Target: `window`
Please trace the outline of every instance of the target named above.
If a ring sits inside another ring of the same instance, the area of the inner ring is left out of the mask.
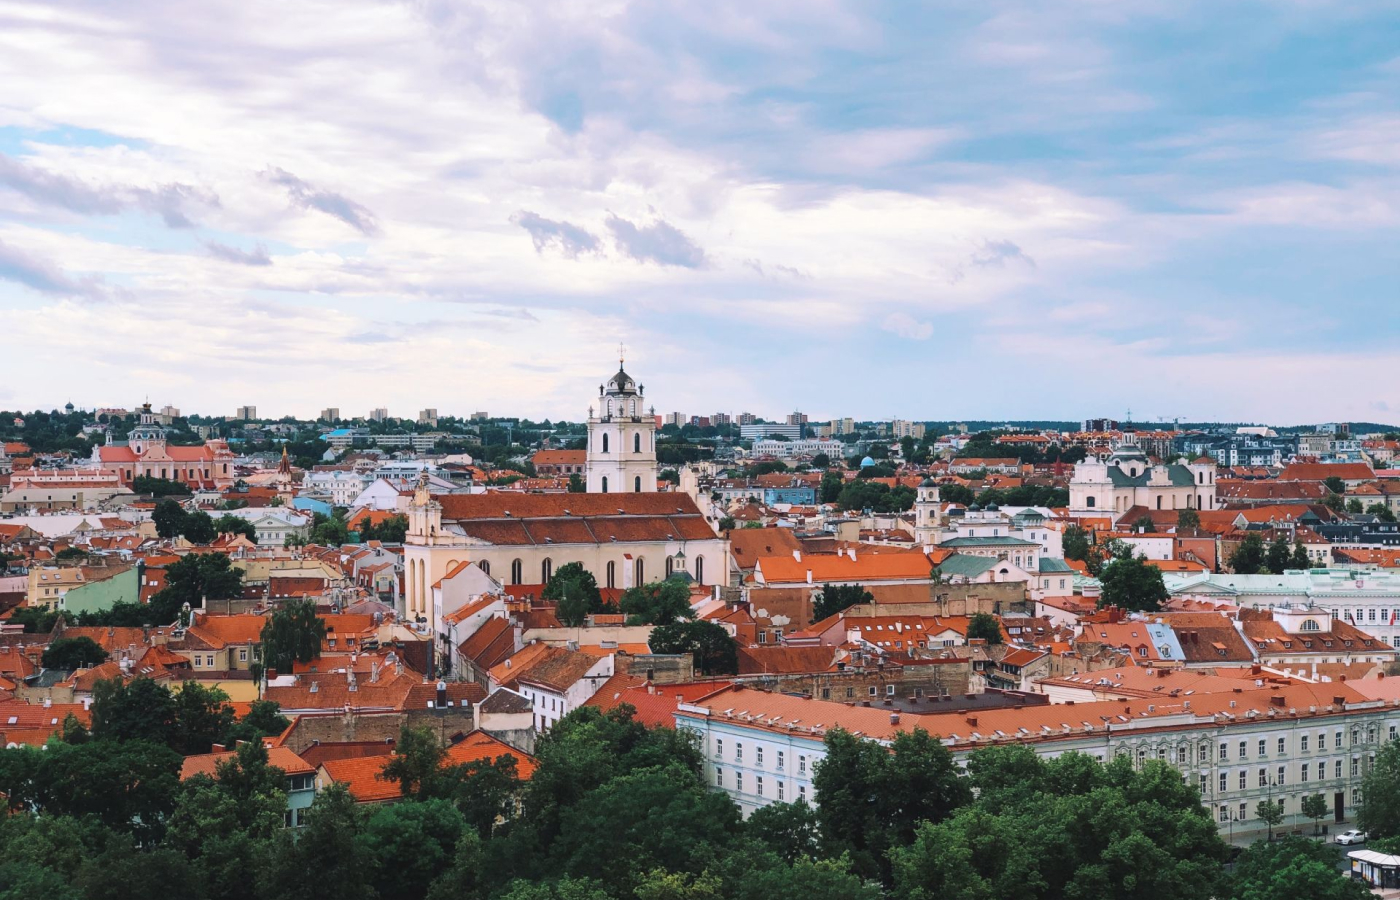
[[[1247,803],[1240,803],[1239,806],[1238,817],[1238,821],[1245,821],[1247,817]]]
[[[1388,735],[1389,740],[1396,740],[1397,736],[1397,726],[1393,725],[1389,726]]]
[[[640,433],[634,433],[634,453],[642,453],[641,441],[641,437]]]
[[[546,557],[541,564],[541,575],[542,577],[541,584],[548,584],[552,576],[552,560]]]
[[[1092,496],[1086,497],[1086,506],[1091,508],[1095,507],[1096,503],[1096,498]]]
[[[806,794],[806,789],[805,785],[799,785],[798,792],[798,796],[799,800],[805,802]]]
[[[743,748],[741,743],[736,743],[735,750],[735,756],[734,758],[736,762],[742,762],[743,756]]]
[[[600,485],[601,489],[601,493],[609,493],[608,483],[608,479],[605,475],[601,479],[601,483]]]
[[[735,789],[738,793],[743,791],[743,772],[735,772]]]
[[[1309,779],[1309,763],[1303,763],[1300,768],[1300,782],[1306,783]]]
[[[1244,760],[1247,756],[1247,741],[1240,741],[1238,748],[1238,757]]]
[[[1180,747],[1178,747],[1177,756],[1177,760],[1178,764],[1187,764],[1188,749],[1184,746]]]
[[[1198,762],[1203,763],[1207,761],[1209,757],[1209,749],[1207,744],[1201,744],[1198,749]]]
[[[756,758],[756,765],[761,767],[763,764],[763,748],[761,745],[756,748],[755,754]]]
[[[1261,767],[1258,771],[1258,787],[1265,787],[1268,785],[1267,774],[1266,770]]]
[[[1227,779],[1227,773],[1219,773],[1219,791],[1223,793],[1228,790]]]
[[[1342,776],[1342,762],[1340,759],[1335,761],[1334,770],[1334,778],[1340,779]]]
[[[723,739],[716,739],[715,744],[715,757],[722,757],[723,753]]]
[[[1300,738],[1300,752],[1308,753],[1309,747],[1309,739],[1307,735],[1302,735]]]
[[[638,493],[642,493],[642,480],[640,476],[636,476],[634,480],[634,492]]]
[[[1336,730],[1334,738],[1334,748],[1339,749],[1343,747],[1343,730]]]
[[[1219,808],[1218,817],[1220,822],[1224,823],[1230,821],[1229,808],[1225,805],[1221,805]]]
[[[763,779],[761,776],[756,778],[756,784],[755,793],[759,796],[763,796]]]
[[[780,780],[777,783],[777,799],[780,803],[784,801],[784,782]]]
[[[776,768],[779,772],[784,770],[784,752],[780,750],[781,751],[777,751],[776,762]]]
[[[1267,755],[1266,742],[1265,738],[1258,741],[1258,755],[1262,757]]]
[[[1245,790],[1247,787],[1247,773],[1245,770],[1241,770],[1238,774],[1238,786],[1240,790]]]
[[[609,588],[616,588],[616,563],[613,561],[609,561],[606,566],[606,586]]]
[[[807,770],[807,761],[805,755],[799,755],[799,766],[798,771],[799,775],[805,775]]]
[[[245,648],[240,648],[239,653],[239,660],[242,662],[246,662],[248,658],[248,650],[245,646]],[[1392,727],[1392,731],[1394,730]]]
[[[715,773],[716,777],[716,786],[723,788],[724,784],[723,770],[717,768]]]
[[[703,556],[697,556],[695,560],[695,569],[694,580],[696,584],[704,585],[704,560]]]
[[[1354,806],[1361,803],[1361,792],[1359,788],[1353,788],[1351,794],[1351,804]]]
[[[606,432],[602,436],[602,442],[601,453],[609,453],[609,436]]]
[[[641,586],[644,582],[644,560],[640,557],[635,560],[634,568],[635,582],[635,586]]]
[[[895,694],[896,689],[895,685],[891,684],[886,686],[886,696],[893,697]]]
[[[1202,795],[1205,794],[1207,787],[1207,775],[1202,772],[1199,776],[1199,790]]]
[[[1276,774],[1276,784],[1280,786],[1286,784],[1286,766],[1278,766]]]
[[[1222,742],[1219,746],[1219,758],[1222,762],[1228,760],[1228,749],[1227,744]]]
[[[1277,739],[1277,753],[1280,755],[1286,755],[1286,738],[1281,737]]]
[[[1318,752],[1324,752],[1326,748],[1326,734],[1319,732],[1317,736],[1317,742]]]
[[[522,583],[523,569],[522,559],[516,558],[511,562],[511,584],[518,585]]]
[[[1359,774],[1359,758],[1354,756],[1350,761],[1350,774],[1353,778]]]

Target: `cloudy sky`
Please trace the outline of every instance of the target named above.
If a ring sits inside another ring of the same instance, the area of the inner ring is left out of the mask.
[[[618,343],[661,412],[743,411],[912,418],[1120,416],[1301,422],[1340,419],[1400,422],[1400,5],[1319,0],[944,0],[940,3],[741,0],[529,3],[458,0],[142,0],[126,3],[0,3],[0,407],[131,405],[144,399],[216,415],[253,403],[265,415],[419,409],[578,418],[616,363]]]

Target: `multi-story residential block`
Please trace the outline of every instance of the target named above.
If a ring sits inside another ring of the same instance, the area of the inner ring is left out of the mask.
[[[773,436],[778,436],[793,440],[800,440],[803,436],[803,425],[796,424],[759,423],[761,424],[741,424],[740,429],[740,438],[746,440],[756,440]]]
[[[340,412],[339,408],[325,408],[320,411],[319,420],[330,423],[340,420]]]
[[[368,417],[370,421],[378,423],[383,423],[389,418],[387,408],[380,407],[371,410]]]
[[[1257,804],[1266,798],[1283,804],[1284,827],[1313,824],[1300,809],[1303,796],[1323,794],[1337,823],[1347,822],[1361,803],[1360,785],[1383,741],[1400,737],[1400,709],[1390,696],[1400,692],[1390,679],[1357,687],[1358,682],[1262,687],[1251,681],[1219,694],[1178,692],[1149,699],[1117,700],[928,715],[910,714],[892,700],[885,706],[860,707],[734,686],[702,699],[678,704],[675,724],[697,735],[704,756],[706,782],[735,801],[746,816],[766,804],[799,800],[820,804],[813,782],[817,765],[825,756],[824,736],[836,727],[888,746],[897,734],[920,728],[939,738],[962,764],[978,748],[1020,742],[1046,758],[1077,751],[1102,761],[1122,757],[1139,766],[1156,759],[1178,768],[1185,783],[1197,788],[1222,829],[1245,833],[1267,827],[1254,816]]]
[[[926,426],[922,423],[911,422],[905,420],[895,419],[890,424],[891,436],[897,440],[908,437],[920,440],[924,438],[926,431]]]
[[[756,456],[772,456],[780,458],[788,458],[802,456],[813,456],[819,453],[825,453],[835,459],[840,458],[846,446],[839,441],[817,439],[781,440],[754,440],[750,453]]]
[[[747,412],[741,412],[738,418],[738,422],[741,426],[748,425],[754,425],[757,421],[757,415]]]
[[[418,425],[428,425],[432,427],[437,427],[439,417],[437,409],[433,408],[427,408],[419,411],[417,419]]]

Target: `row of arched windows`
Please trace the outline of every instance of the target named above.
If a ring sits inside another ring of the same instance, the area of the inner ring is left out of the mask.
[[[604,587],[619,588],[617,574],[617,562],[608,560],[605,569]],[[510,583],[515,586],[523,583],[523,562],[519,557],[510,562]],[[634,585],[645,584],[646,574],[644,559],[639,557],[633,561],[634,571]],[[541,561],[540,584],[547,584],[552,576],[555,565],[550,557]],[[705,558],[697,555],[694,560],[694,576],[697,583],[704,584]],[[675,573],[674,557],[666,556],[665,573],[668,578]],[[489,563],[482,561],[477,564],[486,574],[490,574]]]
[[[643,452],[641,434],[642,433],[638,432],[633,434],[633,452],[639,454]],[[600,452],[605,453],[610,452],[610,435],[604,432],[601,436],[601,445]]]
[[[641,476],[634,476],[634,492],[639,493],[643,492],[642,480]],[[607,476],[602,476],[600,483],[601,493],[609,493],[609,481]]]

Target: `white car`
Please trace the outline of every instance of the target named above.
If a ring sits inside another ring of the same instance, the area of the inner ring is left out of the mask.
[[[1335,843],[1345,845],[1365,843],[1367,839],[1366,833],[1359,830],[1351,830],[1338,834],[1335,839]]]

